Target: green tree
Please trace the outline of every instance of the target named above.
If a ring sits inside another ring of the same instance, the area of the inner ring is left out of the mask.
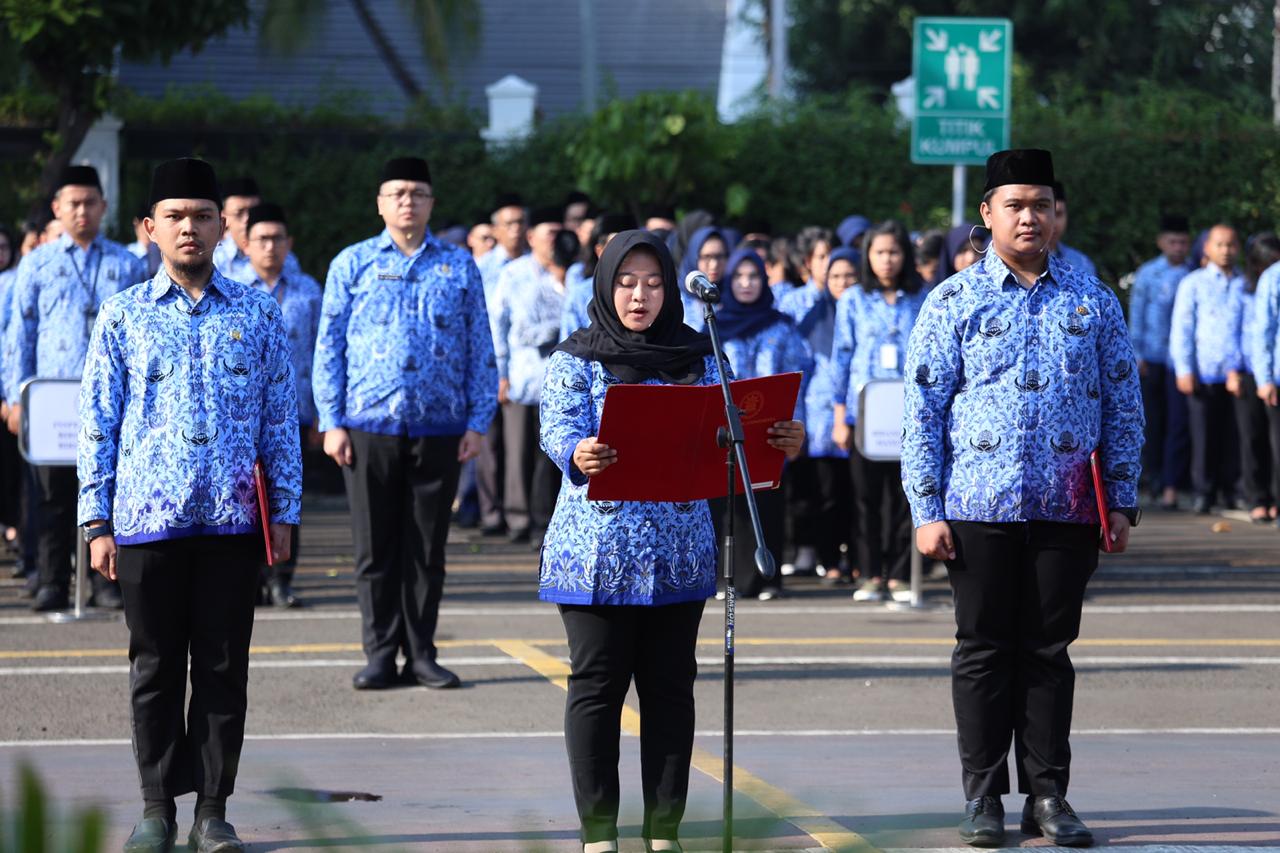
[[[917,16],[1007,16],[1014,22],[1015,50],[1028,69],[1034,91],[1061,100],[1089,100],[1106,91],[1134,91],[1138,80],[1197,89],[1258,109],[1265,105],[1270,81],[1272,0],[1180,0],[1173,2],[1118,0],[1015,0],[999,8],[979,0],[790,0],[790,54],[795,81],[802,91],[842,92],[852,83],[870,84],[881,90],[910,74],[912,27]]]
[[[112,69],[120,57],[139,61],[168,60],[182,49],[198,49],[210,38],[248,19],[248,0],[49,0],[0,0],[0,26],[12,41],[23,64],[30,69],[32,81],[56,99],[56,120],[39,181],[39,191],[29,213],[36,214],[45,205],[57,178],[83,140],[94,121],[105,111],[113,84]]]
[[[470,49],[475,43],[480,31],[479,7],[476,0],[400,0],[399,4],[413,22],[421,39],[424,55],[431,69],[445,88],[449,86],[450,50]],[[329,5],[328,0],[266,0],[259,32],[263,46],[287,55],[294,53],[310,42]],[[423,88],[412,72],[410,65],[395,47],[374,12],[374,5],[365,0],[347,0],[387,69],[408,100],[417,102],[423,94]]]

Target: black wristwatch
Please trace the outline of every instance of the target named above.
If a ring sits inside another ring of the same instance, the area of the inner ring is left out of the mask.
[[[90,527],[87,526],[83,528],[83,535],[85,543],[89,543],[98,538],[108,535],[112,535],[113,531],[110,523]]]
[[[1110,510],[1123,515],[1129,520],[1130,527],[1136,528],[1139,525],[1142,518],[1142,510],[1138,507],[1115,507]]]

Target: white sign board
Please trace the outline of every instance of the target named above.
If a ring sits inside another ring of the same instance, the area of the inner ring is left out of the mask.
[[[901,445],[905,386],[901,380],[872,380],[865,384],[859,394],[855,431],[855,441],[858,451],[866,458],[873,461],[898,461],[901,457]]]
[[[45,379],[35,378],[24,384],[22,390],[23,419],[20,446],[23,455],[32,465],[61,466],[72,466],[76,464],[78,435],[80,423],[78,406],[80,382],[74,379]]]

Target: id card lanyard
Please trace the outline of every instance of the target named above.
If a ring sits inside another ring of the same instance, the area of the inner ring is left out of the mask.
[[[82,271],[76,263],[73,250],[69,259],[84,292],[86,296],[86,301],[83,308],[86,338],[90,337],[98,312],[98,308],[96,296],[96,286],[104,258],[100,252],[96,262],[93,266],[91,279],[86,279],[86,270]],[[97,246],[96,242],[90,244],[89,248],[85,253],[85,265],[87,269],[93,261],[93,252]]]

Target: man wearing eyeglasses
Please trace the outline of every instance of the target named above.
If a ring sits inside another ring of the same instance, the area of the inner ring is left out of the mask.
[[[261,192],[255,179],[247,176],[227,180],[223,185],[224,196],[223,211],[227,225],[225,235],[213,249],[212,258],[215,268],[226,277],[244,284],[252,284],[256,277],[248,254],[247,231],[249,210],[261,203]],[[297,259],[290,249],[286,256],[284,270],[293,273],[301,273]]]
[[[248,256],[253,275],[251,286],[274,297],[281,310],[288,339],[297,392],[299,425],[303,446],[318,447],[318,434],[315,427],[316,413],[312,390],[312,366],[321,310],[322,292],[317,282],[297,268],[289,269],[285,260],[290,256],[293,243],[283,208],[273,203],[261,203],[247,210],[245,230]],[[301,602],[294,594],[291,585],[295,569],[299,543],[299,526],[294,525],[289,559],[264,568],[267,587],[265,599],[276,607],[289,608],[300,606]]]
[[[382,689],[408,678],[430,688],[458,687],[458,676],[437,664],[434,637],[445,574],[445,542],[462,463],[476,456],[497,407],[498,375],[480,271],[466,250],[436,239],[427,228],[433,205],[431,177],[425,160],[408,156],[386,162],[377,195],[377,207],[386,227],[380,235],[345,248],[330,264],[323,300],[313,374],[313,391],[326,454],[342,467],[354,531],[357,591],[367,665],[352,679],[355,689]],[[396,673],[396,654],[403,645],[407,650],[405,672]]]

